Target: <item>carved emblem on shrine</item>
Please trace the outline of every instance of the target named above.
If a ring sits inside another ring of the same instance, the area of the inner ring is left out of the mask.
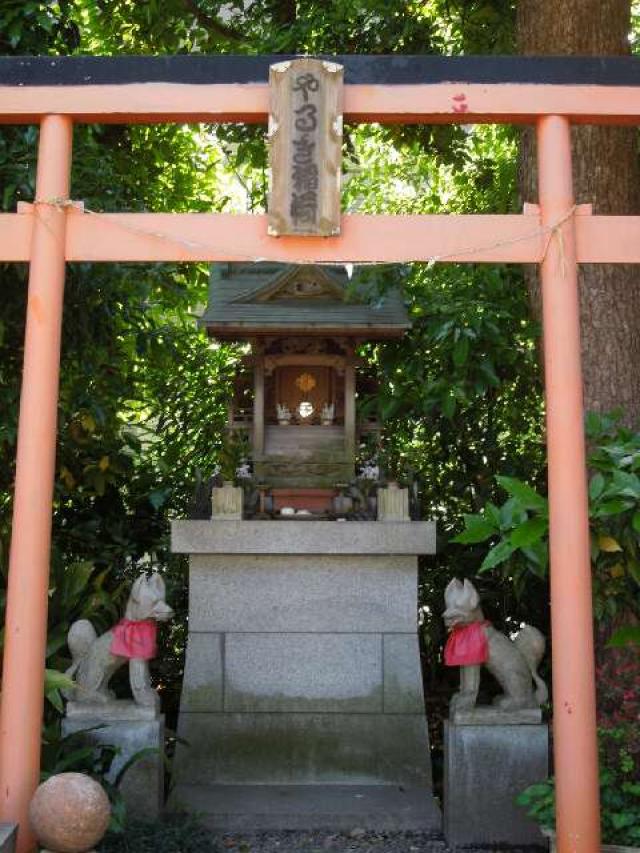
[[[295,385],[302,391],[306,393],[310,391],[315,387],[317,383],[315,378],[308,373],[302,373],[295,381]]]
[[[268,234],[273,235],[333,236],[340,233],[340,186],[342,127],[342,96],[343,66],[309,57],[273,64],[270,69],[271,102],[269,124],[269,135],[271,177]]]

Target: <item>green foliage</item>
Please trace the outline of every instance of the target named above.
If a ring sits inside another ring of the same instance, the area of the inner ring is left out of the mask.
[[[599,730],[600,762],[600,783],[601,827],[603,843],[637,847],[640,843],[640,756],[632,753],[628,746],[629,729],[620,727]],[[529,787],[517,797],[517,803],[525,808],[529,816],[546,829],[555,829],[555,788],[554,779],[550,778],[544,782],[535,784]]]
[[[591,554],[594,567],[594,599],[597,618],[615,618],[621,610],[640,612],[640,434],[619,425],[619,415],[600,416],[591,414],[587,419],[587,437],[593,448],[589,456],[589,467],[593,472],[589,486],[589,497],[592,535],[591,540]]]
[[[620,415],[601,415],[590,413],[586,421],[590,449],[588,463],[591,474],[589,486],[589,509],[593,574],[594,614],[597,620],[612,620],[620,613],[631,611],[640,612],[639,588],[640,584],[640,434],[619,425]],[[490,541],[491,546],[478,570],[484,572],[499,566],[520,588],[529,573],[544,579],[548,569],[548,538],[549,516],[547,499],[519,479],[497,476],[496,481],[510,496],[500,507],[488,502],[480,513],[465,515],[465,529],[452,541],[462,544],[476,544]],[[637,636],[637,629],[632,626],[617,632],[613,645],[624,644]]]
[[[553,830],[555,826],[555,781],[552,777],[542,782],[531,785],[518,795],[516,799],[517,804],[525,808],[528,816],[546,830]]]
[[[624,626],[614,631],[609,641],[608,646],[615,648],[623,648],[631,645],[635,646],[640,644],[640,626]]]
[[[212,469],[219,448],[228,384],[238,355],[232,346],[214,346],[195,328],[197,307],[206,300],[207,265],[109,265],[73,264],[67,268],[61,366],[57,471],[55,486],[46,691],[49,715],[60,712],[67,665],[66,636],[72,620],[88,617],[100,632],[117,619],[123,602],[123,590],[144,552],[158,553],[179,609],[186,607],[183,560],[168,557],[168,513],[185,514],[196,468]],[[77,126],[74,132],[73,196],[83,199],[89,210],[212,210],[234,204],[227,189],[233,170],[219,168],[225,156],[209,127]],[[0,8],[0,51],[19,54],[99,53],[119,49],[119,23],[137,4],[10,2]],[[0,507],[0,575],[6,580],[15,459],[18,402],[25,314],[26,266],[2,265],[3,299],[0,308]],[[17,201],[34,199],[37,128],[7,127],[0,136],[0,178],[3,186],[2,209],[14,210]],[[169,646],[157,668],[162,687],[179,677],[184,630],[178,623],[161,634]],[[142,4],[160,22],[163,10]]]
[[[610,728],[622,728],[628,733],[627,744],[630,751],[640,759],[640,729],[637,724],[640,714],[640,672],[638,668],[638,650],[632,645],[631,646],[607,648],[606,653],[600,656],[596,668],[596,681],[598,692],[600,718],[603,724]]]
[[[220,473],[224,481],[235,483],[237,479],[237,472],[242,463],[247,460],[250,454],[248,436],[229,430],[224,435],[220,451],[219,460]]]
[[[72,678],[64,673],[49,668],[45,668],[45,682],[44,689],[45,697],[60,715],[64,712],[64,707],[62,697],[65,690],[70,690],[75,686]]]
[[[185,631],[185,559],[168,554],[168,517],[185,515],[198,469],[207,477],[221,458],[227,396],[240,353],[230,345],[213,345],[195,327],[195,316],[206,299],[207,265],[117,265],[73,264],[67,273],[59,417],[60,428],[53,528],[55,573],[80,564],[93,567],[76,603],[65,601],[58,579],[52,581],[51,669],[65,669],[63,638],[72,619],[84,614],[104,628],[137,561],[144,552],[154,552],[169,581],[169,596],[179,615],[163,632],[165,647],[154,668],[165,696],[175,703]],[[521,271],[514,267],[416,264],[399,275],[414,325],[403,341],[363,347],[366,369],[381,385],[378,397],[359,399],[360,412],[381,415],[385,453],[419,478],[424,517],[435,517],[443,534],[441,552],[421,578],[422,607],[432,626],[430,648],[437,649],[441,592],[452,572],[473,573],[473,556],[463,558],[447,541],[461,516],[498,497],[493,475],[499,471],[536,483],[542,471],[541,396],[536,354],[537,328],[531,321]],[[0,52],[14,55],[320,52],[357,53],[438,53],[509,52],[515,5],[509,0],[413,3],[403,0],[295,4],[289,0],[256,0],[252,3],[199,0],[64,2],[6,0],[0,9]],[[78,125],[74,131],[73,195],[93,211],[263,211],[266,197],[266,151],[263,127]],[[344,208],[351,211],[426,213],[515,210],[515,135],[503,127],[373,127],[346,127]],[[5,264],[0,320],[0,569],[6,574],[25,305],[26,267]],[[4,128],[0,140],[1,209],[33,199],[37,134],[33,127]],[[485,600],[519,616],[509,583],[499,575],[486,578]],[[397,272],[386,268],[371,274],[372,293],[395,282]]]
[[[59,721],[55,721],[45,728],[43,739],[41,769],[41,782],[54,775],[65,772],[78,772],[87,774],[101,781],[109,771],[118,751],[116,747],[109,745],[88,745],[86,741],[86,734],[96,729],[85,729],[63,737],[60,733]]]
[[[493,544],[480,564],[479,572],[483,573],[500,566],[512,577],[517,591],[524,589],[528,572],[539,578],[545,578],[548,570],[548,507],[547,500],[524,482],[512,477],[496,476],[496,481],[509,496],[503,504],[498,506],[489,500],[480,513],[464,515],[465,529],[451,541],[460,544],[477,544],[491,540]]]
[[[50,704],[49,711],[63,712],[62,694],[74,684],[63,672],[71,662],[65,654],[67,634],[72,622],[81,618],[88,618],[99,628],[105,629],[108,623],[117,617],[119,603],[122,599],[124,590],[122,584],[107,592],[105,585],[109,572],[108,568],[100,571],[90,561],[78,561],[65,565],[58,550],[54,549],[52,557],[49,592],[48,621],[45,679],[45,696]],[[4,589],[0,593],[0,612],[4,611],[6,595]],[[4,630],[0,636],[0,650],[3,646]]]
[[[381,438],[382,456],[397,460],[401,469],[413,471],[420,485],[423,517],[437,520],[439,533],[438,556],[424,563],[419,586],[430,670],[437,679],[443,635],[439,619],[444,588],[452,575],[474,575],[481,560],[473,549],[463,553],[450,542],[463,514],[477,513],[486,502],[499,500],[499,487],[493,477],[499,472],[536,483],[542,480],[544,468],[540,377],[537,356],[538,328],[531,318],[521,269],[512,266],[419,264],[400,270],[388,267],[356,271],[368,275],[372,297],[391,286],[402,287],[413,324],[402,340],[362,347],[371,378],[379,383],[376,394],[358,399],[361,415],[377,415],[384,425]],[[348,210],[382,213],[509,212],[515,209],[515,138],[507,128],[474,127],[436,140],[405,136],[400,141],[394,129],[371,127],[351,131],[344,202]],[[544,627],[547,620],[544,585],[524,573],[516,593],[511,579],[497,572],[484,577],[482,595],[493,620],[500,625],[506,612],[517,622],[525,618]],[[531,593],[525,613],[522,593],[528,583]]]
[[[94,731],[96,727],[75,732],[61,737],[59,720],[55,720],[44,729],[41,759],[41,782],[54,775],[66,772],[74,772],[86,774],[100,783],[109,797],[112,811],[109,829],[113,832],[122,832],[125,826],[126,810],[123,798],[116,784],[108,781],[107,777],[119,752],[119,748],[106,744],[88,743],[86,737],[88,732]]]
[[[46,670],[45,695],[55,710],[63,713],[62,693],[71,686],[70,679],[58,670],[67,668],[71,662],[65,653],[67,635],[72,622],[80,618],[88,619],[100,630],[105,630],[109,623],[117,620],[120,605],[126,593],[123,582],[107,591],[106,585],[109,575],[109,568],[99,570],[92,562],[79,560],[66,565],[57,549],[53,552],[49,590],[47,653],[47,664],[55,668]]]
[[[41,782],[54,775],[66,772],[84,773],[99,782],[109,797],[112,812],[109,827],[109,832],[120,834],[128,827],[126,807],[119,785],[126,772],[137,762],[152,754],[157,754],[158,750],[153,747],[143,748],[134,753],[120,768],[115,778],[111,779],[112,764],[120,752],[120,748],[108,744],[91,742],[90,733],[103,727],[97,726],[77,731],[65,736],[61,735],[59,720],[54,720],[44,728],[41,757]]]

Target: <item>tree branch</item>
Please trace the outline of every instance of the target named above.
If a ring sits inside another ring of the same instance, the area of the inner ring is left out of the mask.
[[[231,27],[228,27],[223,24],[215,17],[207,14],[199,8],[195,0],[183,0],[185,6],[193,15],[199,24],[205,29],[218,35],[227,40],[241,42],[246,42],[245,36],[240,32]]]

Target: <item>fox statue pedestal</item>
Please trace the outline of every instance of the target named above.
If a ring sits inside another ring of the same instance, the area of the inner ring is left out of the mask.
[[[480,605],[480,596],[471,581],[453,579],[446,588],[444,620],[450,635],[444,653],[445,665],[460,667],[460,690],[451,698],[449,723],[445,723],[444,830],[448,845],[453,848],[474,845],[540,845],[545,842],[538,827],[515,802],[517,795],[530,785],[545,780],[548,774],[548,729],[542,722],[541,706],[548,698],[546,686],[537,671],[545,649],[545,638],[535,627],[525,625],[512,640],[495,629],[485,618]],[[490,707],[476,705],[483,665],[491,672],[503,690]]]
[[[139,819],[156,820],[163,806],[164,756],[164,717],[160,713],[160,698],[151,685],[148,662],[157,652],[156,637],[157,623],[170,620],[174,613],[165,600],[165,584],[160,574],[143,572],[133,584],[127,603],[124,618],[99,637],[89,620],[78,620],[71,625],[67,639],[74,663],[66,672],[74,681],[74,687],[64,692],[68,701],[62,726],[63,736],[77,733],[79,741],[92,746],[110,745],[118,748],[107,778],[115,784],[126,765],[136,756],[119,781],[119,787],[129,813]],[[111,679],[118,669],[127,666],[133,700],[117,700],[109,686]]]
[[[463,724],[445,721],[444,752],[444,834],[450,848],[481,845],[545,845],[545,840],[537,824],[527,817],[524,809],[516,804],[515,797],[528,786],[548,778],[548,726],[540,723],[527,724],[527,712],[513,712],[501,716],[512,723]],[[482,720],[482,710],[476,708],[478,720]],[[515,722],[520,713],[525,723]]]
[[[154,708],[141,706],[132,701],[124,700],[114,700],[108,704],[98,706],[69,701],[62,723],[63,737],[77,733],[81,744],[95,746],[113,746],[119,749],[107,775],[108,782],[115,783],[125,765],[138,755],[122,776],[118,786],[129,816],[137,820],[155,821],[161,816],[164,800],[164,716]]]
[[[0,823],[0,853],[14,853],[17,835],[17,824],[9,823]]]
[[[172,527],[172,551],[190,554],[189,632],[174,765],[175,788],[170,801],[172,808],[197,811],[215,828],[305,828],[321,827],[438,828],[440,818],[431,793],[431,771],[417,633],[417,555],[435,552],[435,525],[426,522],[178,521]]]

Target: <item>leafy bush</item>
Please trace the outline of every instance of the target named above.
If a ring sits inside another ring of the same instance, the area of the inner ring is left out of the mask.
[[[621,729],[625,731],[625,744],[633,759],[640,763],[640,685],[640,670],[638,666],[638,651],[632,647],[621,649],[609,650],[597,667],[596,676],[598,690],[600,721],[604,729]]]
[[[629,747],[629,739],[637,738],[633,726],[599,729],[601,823],[603,843],[636,846],[640,846],[640,761],[638,755],[634,756]],[[529,787],[517,797],[517,803],[527,809],[527,814],[544,828],[552,831],[555,827],[555,789],[554,778]]]
[[[592,472],[589,484],[589,512],[593,574],[594,614],[597,620],[611,619],[630,610],[640,611],[638,591],[640,584],[640,433],[619,426],[619,416],[590,413],[586,419],[587,437],[591,447],[588,457],[588,466]],[[484,557],[479,570],[484,573],[498,566],[518,584],[522,584],[530,572],[543,579],[548,572],[548,545],[549,515],[547,498],[519,479],[508,477],[496,477],[497,482],[510,496],[500,507],[489,501],[480,513],[465,515],[465,530],[453,540],[461,544],[476,544],[491,541],[491,547]]]
[[[239,362],[238,349],[194,333],[193,316],[206,297],[208,264],[72,264],[67,271],[60,398],[60,432],[53,539],[65,565],[88,559],[99,573],[108,568],[102,589],[112,594],[127,576],[128,561],[155,551],[166,573],[177,618],[162,634],[163,652],[152,668],[162,687],[165,711],[176,713],[186,628],[186,559],[168,554],[168,516],[185,514],[197,468],[209,473],[219,459],[230,379]],[[374,404],[397,455],[420,476],[423,517],[434,517],[447,538],[463,511],[473,511],[494,495],[493,473],[499,470],[533,481],[542,466],[540,385],[536,335],[519,266],[414,264],[403,286],[415,326],[402,340],[364,346],[368,371],[382,386]],[[355,3],[308,4],[302,16],[291,3],[240,3],[221,21],[214,4],[106,2],[5,1],[0,7],[0,46],[7,55],[227,53],[435,52],[480,53],[510,50],[513,4],[420,4]],[[263,128],[246,126],[150,126],[84,125],[74,128],[74,195],[94,211],[261,211],[267,202],[266,151]],[[346,126],[344,208],[365,213],[513,212],[521,206],[516,193],[516,130],[505,126],[367,126]],[[0,571],[6,566],[26,294],[26,265],[5,265],[0,313],[0,472]],[[0,143],[3,210],[34,198],[37,128],[27,126],[4,129]],[[420,602],[429,627],[429,677],[434,677],[441,641],[438,608],[458,555],[446,545],[437,556],[421,563]],[[500,609],[519,618],[510,583],[494,577],[493,600]],[[49,623],[56,643],[64,633],[65,617]],[[527,609],[544,608],[544,595]]]
[[[55,719],[44,727],[42,740],[41,759],[41,782],[54,775],[67,772],[83,773],[96,780],[103,787],[109,798],[111,805],[111,818],[108,829],[112,833],[122,833],[129,828],[126,806],[120,787],[123,778],[131,766],[151,755],[159,753],[155,747],[145,747],[137,751],[126,760],[115,775],[112,775],[114,761],[121,752],[121,748],[107,743],[99,743],[92,739],[91,733],[105,726],[99,725],[73,732],[65,736],[61,734],[60,719]]]
[[[52,555],[51,573],[49,583],[48,622],[45,680],[45,696],[50,704],[49,711],[63,712],[62,692],[72,687],[72,682],[64,673],[70,662],[65,653],[67,633],[73,621],[83,618],[88,618],[104,629],[109,621],[115,621],[118,614],[118,607],[124,592],[124,584],[106,589],[106,583],[109,573],[108,569],[98,569],[91,561],[77,560],[65,565],[59,550],[54,547]],[[0,618],[4,618],[6,591],[0,588]],[[4,635],[0,633],[0,652],[3,646]],[[4,569],[0,562],[0,576]]]
[[[107,780],[112,764],[120,749],[108,744],[89,743],[85,735],[96,728],[77,731],[65,736],[61,735],[59,718],[46,726],[43,733],[41,757],[41,782],[54,775],[67,772],[84,773],[99,782],[105,790],[110,800],[112,812],[109,827],[112,832],[122,832],[125,824],[126,808],[118,786],[122,773],[114,784]]]

